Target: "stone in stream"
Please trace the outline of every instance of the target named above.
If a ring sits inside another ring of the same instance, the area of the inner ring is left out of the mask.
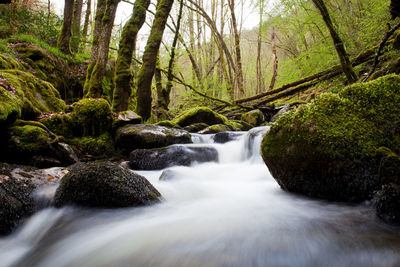
[[[162,195],[144,177],[130,171],[110,162],[98,162],[96,163],[78,163],[72,166],[68,174],[63,177],[55,195],[54,202],[57,207],[61,207],[67,205],[71,205],[106,208],[141,206],[159,202]]]
[[[188,166],[195,162],[201,162],[218,161],[218,153],[215,148],[211,147],[203,147],[205,146],[197,147],[189,147],[178,145],[174,145],[168,147],[157,149],[139,149],[135,150],[130,153],[130,168],[138,170],[158,170],[173,166],[181,165],[182,166]]]
[[[217,124],[208,127],[198,132],[200,134],[213,134],[227,131],[231,131],[233,129],[228,126],[223,124]]]
[[[197,123],[204,123],[208,125],[223,124],[227,124],[228,122],[227,118],[224,116],[217,113],[206,107],[198,107],[186,111],[178,116],[173,121],[179,125],[179,126],[184,127]]]
[[[116,146],[121,149],[124,153],[128,153],[134,149],[145,148],[147,149],[152,148],[158,148],[163,147],[174,144],[180,144],[191,143],[191,135],[186,131],[178,129],[174,129],[161,126],[140,124],[141,125],[127,125],[118,129],[116,133]]]
[[[263,139],[261,152],[264,160],[272,175],[284,190],[300,193],[309,196],[338,201],[352,201],[356,202],[373,198],[374,192],[382,188],[378,173],[380,162],[382,157],[377,150],[381,147],[387,147],[397,154],[400,152],[400,142],[398,132],[391,129],[398,129],[400,109],[400,75],[388,75],[367,83],[354,84],[343,89],[337,94],[326,92],[309,104],[300,107],[285,114],[274,124]]]
[[[185,127],[184,126],[184,131],[185,130],[192,133],[197,133],[202,130],[203,130],[208,127],[209,127],[209,125],[205,123],[199,122],[201,123],[196,123],[189,125]]]
[[[226,131],[228,132],[220,132],[215,134],[213,138],[213,139],[215,143],[219,143],[221,144],[229,142],[237,139],[241,134],[235,133],[236,132],[232,132]]]
[[[264,121],[265,123],[265,117],[262,111],[258,109],[256,109],[243,114],[242,113],[241,120],[249,124],[253,127],[260,126]]]

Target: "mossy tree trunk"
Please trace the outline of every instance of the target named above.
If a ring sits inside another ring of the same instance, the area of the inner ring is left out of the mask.
[[[71,35],[72,33],[70,44],[70,48],[72,53],[74,54],[78,52],[81,34],[80,35],[81,22],[82,14],[83,0],[75,0],[74,4],[73,15],[72,24]]]
[[[72,22],[73,12],[74,0],[65,0],[64,15],[63,25],[61,31],[60,35],[57,42],[57,46],[59,50],[65,54],[71,54],[70,47],[71,32]]]
[[[325,23],[329,31],[334,44],[336,50],[340,60],[340,62],[348,82],[353,83],[357,81],[358,77],[354,70],[352,66],[348,55],[346,51],[342,40],[341,39],[334,26],[327,8],[323,0],[312,0],[314,4],[320,12]]]
[[[105,74],[108,56],[110,40],[115,18],[117,7],[120,1],[121,0],[107,0],[106,8],[102,20],[101,33],[99,41],[98,52],[96,63],[93,68],[89,83],[88,92],[87,96],[95,98],[101,97],[103,86],[103,79]]]
[[[92,46],[91,51],[91,57],[88,65],[85,83],[84,86],[84,95],[88,95],[87,94],[89,90],[89,86],[90,80],[94,66],[95,66],[98,54],[99,41],[100,39],[102,24],[102,20],[106,6],[106,0],[97,0],[95,19],[93,34]]]
[[[132,79],[131,68],[132,58],[136,45],[137,34],[144,23],[146,18],[146,11],[150,4],[151,0],[136,0],[134,4],[132,16],[125,25],[121,36],[116,64],[114,79],[114,83],[115,85],[113,95],[113,112],[120,112],[128,109],[129,102],[132,92],[130,83]]]
[[[147,43],[143,56],[143,64],[139,71],[138,76],[138,80],[137,84],[138,88],[137,108],[137,112],[145,121],[151,117],[151,104],[152,100],[151,93],[151,85],[156,65],[157,57],[158,53],[169,14],[171,10],[174,0],[160,0],[158,4],[156,13],[149,37]]]
[[[88,36],[88,31],[90,22],[91,8],[92,3],[91,0],[87,0],[86,7],[85,17],[84,24],[82,32],[83,39],[86,41]],[[82,50],[85,46],[85,43],[82,44]]]
[[[182,16],[183,8],[183,0],[181,0],[180,5],[177,22],[175,34],[172,45],[171,49],[171,53],[168,67],[167,80],[167,84],[165,88],[161,87],[158,87],[162,90],[161,91],[157,90],[157,107],[159,110],[168,111],[168,107],[170,102],[170,96],[173,85],[172,80],[173,82],[173,73],[175,57],[176,53],[176,49],[178,42],[179,33],[181,25]]]

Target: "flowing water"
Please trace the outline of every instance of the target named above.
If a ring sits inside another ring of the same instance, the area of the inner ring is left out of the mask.
[[[162,171],[138,171],[144,176],[160,191],[165,200],[159,204],[142,208],[129,208],[113,210],[98,210],[67,207],[62,209],[46,208],[37,213],[28,220],[12,235],[0,240],[0,266],[157,266],[318,266],[400,266],[400,229],[382,223],[375,217],[373,209],[368,204],[356,205],[335,204],[305,198],[282,191],[269,173],[260,156],[259,149],[260,141],[267,128],[256,128],[249,132],[238,135],[236,140],[223,144],[214,144],[212,135],[194,136],[192,146],[214,146],[219,154],[219,162],[202,163],[187,167],[173,167],[168,169],[168,180],[159,180]]]

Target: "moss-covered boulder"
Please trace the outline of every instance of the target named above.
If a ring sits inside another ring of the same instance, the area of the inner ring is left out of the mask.
[[[230,131],[233,129],[228,126],[223,124],[217,124],[208,127],[198,132],[200,134],[213,134],[221,132]]]
[[[68,205],[74,205],[90,207],[100,207],[104,208],[125,207],[141,206],[159,202],[161,195],[145,178],[139,175],[112,163],[105,162],[89,163],[79,163],[71,167],[69,173],[62,178],[60,185],[57,189],[55,196],[54,202],[57,207]]]
[[[170,128],[174,128],[181,129],[181,127],[177,124],[170,120],[164,120],[159,122],[158,122],[154,125],[161,126],[162,126]]]
[[[35,119],[40,113],[54,111],[58,112],[63,111],[66,107],[65,102],[61,100],[60,95],[56,89],[49,83],[39,79],[27,72],[13,69],[15,70],[0,70],[0,122],[9,121],[13,118],[20,117],[26,119]]]
[[[264,121],[265,123],[265,117],[261,110],[257,109],[256,109],[243,114],[242,113],[241,120],[249,124],[254,127],[261,125]]]
[[[7,142],[4,148],[4,155],[0,155],[0,160],[22,164],[27,164],[39,167],[66,166],[76,162],[77,158],[72,149],[68,145],[61,143],[55,135],[48,130],[45,126],[38,122],[17,121],[14,125],[8,129],[8,133]]]
[[[99,98],[99,99],[86,98],[74,103],[73,108],[73,112],[72,116],[76,117],[76,121],[82,129],[82,136],[98,136],[102,134],[111,130],[113,119],[112,115],[111,108],[107,100]]]
[[[51,131],[57,135],[65,138],[70,139],[76,136],[82,136],[82,128],[78,122],[77,118],[71,113],[52,113],[48,114],[43,114],[39,121],[44,125]]]
[[[225,116],[219,114],[206,107],[197,107],[199,108],[194,108],[187,111],[183,113],[174,119],[173,121],[182,127],[188,126],[195,123],[204,123],[208,125],[221,124],[226,124],[228,120]]]
[[[236,131],[247,131],[254,127],[253,126],[244,121],[240,120],[231,120],[227,123]]]
[[[379,147],[384,146],[390,148],[397,154],[400,149],[399,139],[394,136],[395,132],[390,130],[400,119],[400,76],[394,75],[389,75],[368,83],[353,85],[345,88],[338,94],[327,93],[322,95],[313,102],[283,115],[271,128],[264,138],[262,144],[262,156],[272,174],[282,188],[288,191],[301,193],[310,196],[334,200],[359,201],[370,198],[374,190],[379,189],[380,185],[378,174],[379,165],[381,157],[377,151]]]
[[[161,126],[151,125],[150,124],[146,125],[140,124],[142,125],[127,125],[118,129],[116,133],[115,142],[117,147],[123,151],[124,153],[128,153],[136,149],[143,148],[158,148],[163,147],[174,144],[178,144],[191,143],[191,135],[186,131],[179,129],[173,129]]]
[[[104,159],[113,157],[117,154],[115,150],[113,137],[109,133],[105,133],[97,137],[86,136],[77,138],[73,138],[70,142],[72,146],[81,159],[85,161],[94,160]]]

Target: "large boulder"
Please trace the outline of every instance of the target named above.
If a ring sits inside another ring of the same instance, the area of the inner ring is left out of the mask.
[[[72,166],[68,174],[63,177],[58,188],[57,188],[54,200],[55,206],[60,207],[66,205],[74,205],[90,207],[100,207],[104,208],[123,207],[141,206],[159,202],[161,194],[143,177],[119,166],[108,162],[98,162],[89,164],[83,163],[79,163]]]
[[[400,119],[400,76],[394,75],[389,75],[367,83],[360,83],[345,88],[337,94],[327,93],[322,95],[313,102],[283,115],[271,128],[264,138],[262,144],[262,155],[265,162],[274,177],[282,188],[288,191],[301,193],[309,196],[342,201],[360,201],[371,198],[374,191],[380,188],[378,172],[381,157],[377,151],[379,147],[384,146],[390,148],[394,153],[398,153],[400,149],[400,141],[395,130],[390,132]]]
[[[181,127],[185,127],[195,123],[204,123],[208,125],[221,124],[227,124],[228,122],[227,118],[224,116],[217,113],[206,107],[199,107],[188,110],[181,114],[173,120],[176,123]]]
[[[116,140],[116,146],[122,150],[123,152],[128,153],[135,149],[146,148],[146,149],[153,148],[158,148],[163,147],[174,144],[178,144],[191,143],[191,135],[186,131],[178,129],[173,129],[161,126],[152,125],[148,124],[143,124],[139,125],[127,125],[118,129],[116,132],[115,142]]]
[[[258,109],[256,109],[243,114],[242,113],[241,120],[249,124],[253,127],[254,127],[261,125],[264,121],[265,123],[265,117],[262,111]]]
[[[194,146],[188,147],[180,145],[174,145],[168,147],[157,149],[139,149],[135,150],[130,153],[130,162],[129,164],[132,169],[143,170],[158,170],[178,165],[183,166],[188,166],[195,162],[200,162],[218,161],[218,153],[215,148],[211,147],[198,147]]]

